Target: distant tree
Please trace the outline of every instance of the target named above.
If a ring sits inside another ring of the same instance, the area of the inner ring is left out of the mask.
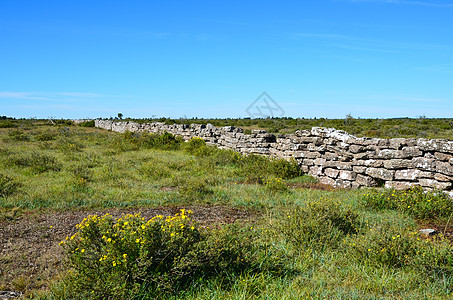
[[[122,113],[118,113],[118,118],[121,120],[123,116],[123,114]]]

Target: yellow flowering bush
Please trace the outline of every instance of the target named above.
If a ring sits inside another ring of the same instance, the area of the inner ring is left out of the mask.
[[[263,265],[263,261],[257,262],[252,239],[228,226],[222,229],[210,230],[202,228],[190,218],[190,211],[183,210],[174,216],[158,215],[147,221],[140,214],[124,216],[116,220],[109,214],[102,216],[88,216],[77,227],[78,231],[61,243],[67,255],[67,264],[69,271],[63,282],[67,294],[63,297],[71,297],[72,293],[88,293],[82,297],[98,299],[117,298],[132,298],[140,294],[155,295],[177,292],[198,278],[207,278],[233,272],[253,271],[255,265]]]

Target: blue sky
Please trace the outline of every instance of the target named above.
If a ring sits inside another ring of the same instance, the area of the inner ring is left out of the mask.
[[[247,117],[247,109],[265,90],[289,117],[314,117],[343,118],[348,114],[363,118],[414,117],[453,117],[453,0],[413,1],[384,0],[242,1],[113,1],[46,1],[1,0],[0,8],[0,115],[19,117],[91,118],[116,116],[120,111],[125,116],[138,118],[151,117]]]

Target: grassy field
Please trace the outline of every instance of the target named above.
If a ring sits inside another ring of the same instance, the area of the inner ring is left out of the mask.
[[[6,121],[9,125],[0,127],[0,289],[23,292],[25,297],[41,299],[227,299],[288,299],[321,298],[354,299],[402,299],[451,298],[453,291],[453,247],[451,243],[453,203],[439,192],[425,193],[417,189],[405,191],[377,190],[339,190],[318,184],[315,179],[299,173],[296,163],[256,156],[242,156],[232,151],[210,148],[197,138],[185,143],[172,135],[119,134],[62,122],[53,126],[43,121]],[[422,228],[437,228],[440,234],[428,238],[417,231]]]

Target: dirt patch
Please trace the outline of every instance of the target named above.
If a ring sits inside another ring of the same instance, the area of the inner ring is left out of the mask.
[[[149,219],[159,214],[166,215],[173,215],[179,212],[183,208],[193,211],[192,218],[204,225],[217,226],[221,224],[230,223],[240,219],[244,220],[256,216],[256,212],[221,206],[176,206],[153,208],[144,208],[104,209],[81,211],[51,212],[30,212],[17,216],[13,214],[0,219],[0,291],[5,290],[25,292],[33,290],[46,288],[50,280],[61,272],[63,255],[61,247],[57,243],[76,232],[75,225],[88,215],[102,215],[109,213],[116,218],[120,217],[124,214],[140,212],[145,219]]]

